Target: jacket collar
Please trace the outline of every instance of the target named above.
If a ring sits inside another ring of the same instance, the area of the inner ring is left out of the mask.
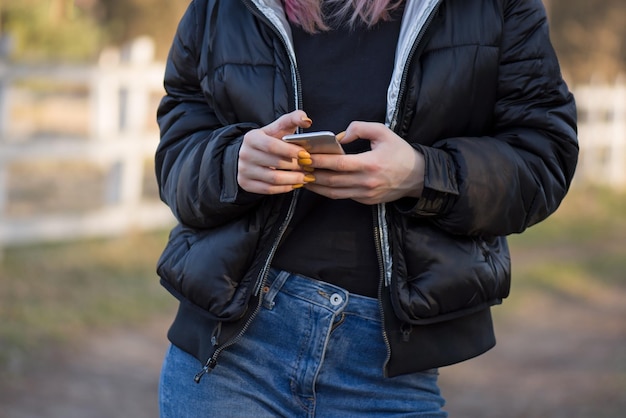
[[[284,10],[281,0],[247,0],[246,2],[256,7],[260,13],[264,15],[276,28],[284,39],[289,49],[289,53],[293,55],[293,46],[291,30],[286,16]]]
[[[433,14],[443,0],[406,0],[402,23],[396,51],[396,57],[393,71],[387,94],[387,101],[386,124],[393,128],[395,122],[394,117],[400,94],[401,83],[409,62],[410,56],[420,38],[423,31],[428,24]],[[282,4],[281,0],[246,0],[251,4],[272,24],[283,38],[292,62],[296,62],[291,32]]]
[[[394,68],[387,94],[387,103],[386,124],[392,128],[395,124],[394,116],[399,96],[403,76],[408,66],[411,54],[431,19],[431,17],[437,9],[442,0],[407,0],[406,3],[400,32],[396,49]]]

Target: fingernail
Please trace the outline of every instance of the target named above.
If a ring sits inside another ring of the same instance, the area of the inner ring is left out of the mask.
[[[294,189],[302,188],[305,185],[303,184],[296,184],[291,187]]]
[[[299,158],[298,160],[298,164],[302,166],[312,165],[312,159],[308,158]]]
[[[310,153],[306,151],[303,150],[298,152],[298,158],[301,159],[310,159],[311,157]]]
[[[301,120],[307,123],[309,125],[306,127],[310,127],[312,124],[312,120],[309,118],[305,116],[303,116],[302,115]]]
[[[316,180],[315,176],[311,174],[308,174],[304,176],[304,180],[306,183],[313,182]]]
[[[301,167],[303,171],[310,172],[314,172],[315,169],[313,167],[309,166],[303,166]]]
[[[342,131],[336,135],[336,140],[339,142],[341,142],[344,138],[346,135],[346,131]]]

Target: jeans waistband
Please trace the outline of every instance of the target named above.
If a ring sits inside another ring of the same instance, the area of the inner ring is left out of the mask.
[[[313,304],[324,307],[332,311],[355,315],[377,321],[381,321],[380,307],[377,299],[350,293],[341,287],[322,281],[276,269],[271,269],[264,290],[264,296],[265,304],[272,306],[278,293],[283,292],[293,297],[299,298]]]

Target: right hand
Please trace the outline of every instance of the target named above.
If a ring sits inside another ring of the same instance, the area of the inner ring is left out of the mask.
[[[282,140],[283,136],[294,133],[298,127],[307,128],[311,127],[311,121],[302,110],[297,110],[282,116],[270,124],[258,129],[252,130],[245,134],[242,145],[239,152],[237,180],[240,187],[246,191],[261,194],[273,194],[286,193],[307,183],[314,180],[313,176],[302,169],[297,160],[311,157],[301,146],[287,143]]]

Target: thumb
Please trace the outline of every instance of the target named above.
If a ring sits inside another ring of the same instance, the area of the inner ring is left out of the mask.
[[[337,140],[342,144],[347,144],[356,140],[359,139],[370,141],[372,149],[378,144],[387,140],[387,134],[389,130],[385,125],[375,122],[353,121],[344,132],[337,134]]]
[[[308,118],[305,112],[301,110],[297,110],[283,115],[268,125],[262,128],[263,132],[270,136],[281,138],[285,135],[294,133],[297,128],[309,128],[312,124],[312,120]]]

